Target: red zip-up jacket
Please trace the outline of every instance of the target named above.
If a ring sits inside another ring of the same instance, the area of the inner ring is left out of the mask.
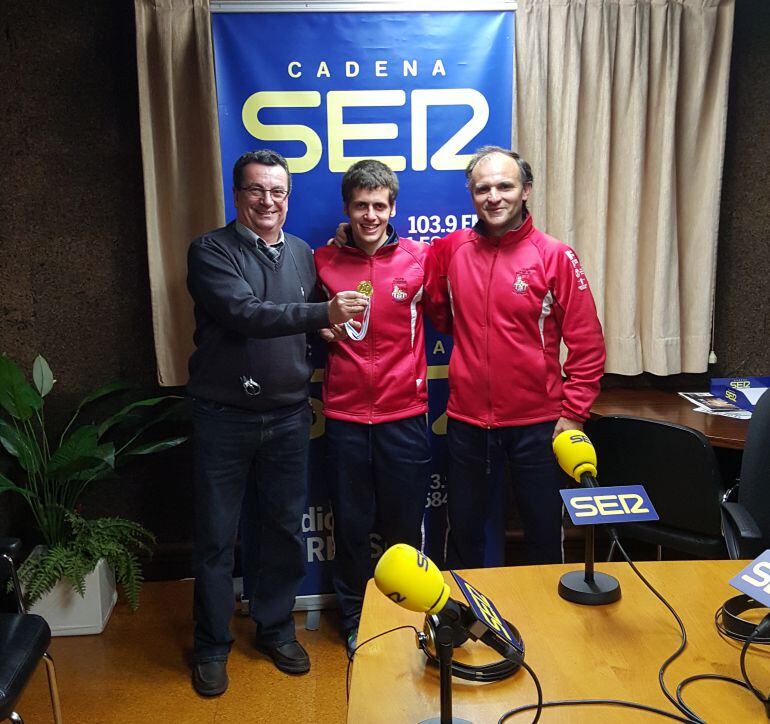
[[[449,371],[450,394],[447,411],[448,416],[475,425],[490,428],[534,424],[564,417],[579,421],[585,420],[597,396],[605,359],[604,341],[593,298],[579,260],[570,247],[535,228],[529,215],[519,228],[497,238],[482,236],[482,226],[458,231],[433,243],[431,282],[427,290],[434,302],[442,305],[441,318],[434,320],[441,331],[453,333],[454,344]],[[562,370],[558,356],[562,339],[569,350]]]
[[[427,411],[427,367],[424,345],[423,309],[427,259],[430,245],[398,237],[389,225],[389,240],[370,257],[351,243],[343,247],[329,246],[317,249],[314,254],[319,285],[329,298],[341,291],[355,289],[360,281],[370,281],[373,287],[368,332],[362,341],[346,339],[328,344],[323,389],[324,414],[329,418],[364,423],[388,422],[423,414]]]

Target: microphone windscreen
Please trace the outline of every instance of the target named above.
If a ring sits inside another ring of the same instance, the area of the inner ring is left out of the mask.
[[[450,590],[438,568],[432,561],[410,545],[399,543],[388,548],[379,560],[374,573],[375,583],[381,592],[400,606],[412,611],[433,614],[439,612],[445,605],[449,597]]]
[[[564,471],[578,482],[581,482],[581,477],[584,473],[588,473],[595,478],[597,474],[597,459],[595,449],[586,434],[579,430],[565,430],[557,436],[553,443],[553,449],[559,464]]]

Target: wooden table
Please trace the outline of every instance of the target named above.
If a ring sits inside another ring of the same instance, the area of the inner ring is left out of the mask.
[[[694,404],[684,399],[675,392],[646,388],[618,388],[602,391],[591,411],[593,416],[601,417],[607,415],[629,415],[676,423],[690,427],[703,433],[709,440],[712,446],[742,450],[744,448],[749,421],[702,413],[693,410]]]
[[[558,580],[564,572],[581,568],[575,564],[470,570],[461,575],[495,602],[500,612],[520,630],[526,646],[526,660],[540,679],[545,700],[599,698],[626,699],[674,712],[658,687],[658,667],[679,646],[680,634],[672,616],[635,575],[627,563],[600,563],[597,569],[615,576],[621,582],[622,598],[614,604],[594,607],[569,603],[557,595]],[[722,639],[713,626],[713,614],[719,605],[736,593],[726,582],[746,565],[740,561],[639,562],[638,568],[679,613],[685,623],[689,643],[683,654],[669,668],[665,679],[672,694],[683,678],[698,673],[720,673],[740,678],[739,644]],[[416,648],[414,632],[401,629],[364,645],[354,657],[347,724],[413,724],[439,713],[439,683],[437,670],[427,665],[424,654]],[[453,714],[479,724],[494,722],[509,708],[537,701],[533,684],[527,672],[521,671],[505,681],[481,685],[453,678]],[[710,722],[763,722],[763,707],[747,690],[724,682],[697,682],[684,689],[685,702],[699,715]],[[424,616],[404,610],[385,597],[369,581],[358,638],[358,643],[398,625],[422,626]],[[649,713],[606,706],[545,708],[541,722],[615,722],[664,720]],[[762,691],[770,690],[770,659],[762,647],[751,647],[746,664],[753,683]],[[456,650],[456,656],[477,664],[495,657],[477,642]],[[532,711],[505,721],[532,722]],[[461,597],[449,574],[444,574],[456,599]]]

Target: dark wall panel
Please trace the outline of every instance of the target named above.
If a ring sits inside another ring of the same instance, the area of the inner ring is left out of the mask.
[[[770,4],[765,0],[737,0],[736,7],[720,222],[715,317],[717,369],[721,376],[770,374]]]
[[[133,8],[132,1],[85,3],[42,1],[34,3],[2,3],[0,9],[0,204],[0,348],[28,370],[38,352],[47,358],[58,381],[46,411],[55,425],[90,390],[114,378],[128,379],[145,393],[157,392],[148,275],[139,132]],[[128,469],[119,481],[102,482],[86,496],[86,514],[119,514],[137,518],[157,532],[162,543],[189,539],[189,450],[178,450]],[[0,497],[0,531],[26,532],[28,517],[19,502],[7,495]]]

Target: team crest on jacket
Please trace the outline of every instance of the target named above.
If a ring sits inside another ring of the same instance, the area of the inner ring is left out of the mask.
[[[513,284],[513,291],[518,294],[525,294],[529,287],[527,279],[530,274],[531,269],[522,269],[517,271],[515,280]]]
[[[393,299],[398,302],[405,302],[408,296],[406,278],[394,278],[392,282],[392,290],[391,294]]]

